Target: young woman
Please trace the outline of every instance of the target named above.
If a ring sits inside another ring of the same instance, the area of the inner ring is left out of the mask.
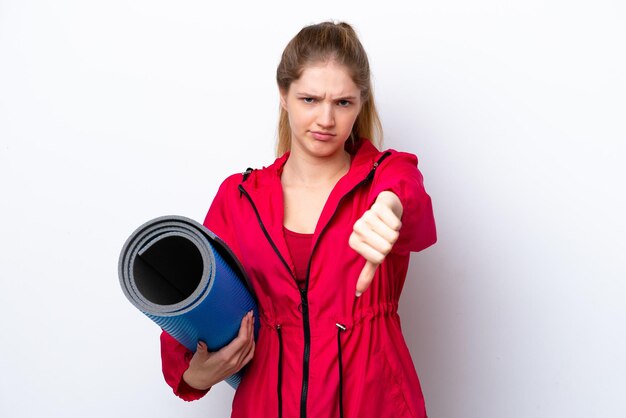
[[[232,417],[426,417],[419,381],[403,337],[397,310],[411,251],[419,251],[435,243],[436,237],[432,208],[414,155],[391,150],[379,151],[372,140],[381,129],[372,94],[368,58],[353,29],[348,24],[327,22],[303,28],[287,45],[277,70],[280,104],[278,159],[269,167],[230,176],[222,183],[203,224],[223,239],[236,254],[249,275],[259,303],[261,328],[255,345],[252,315],[243,318],[239,334],[228,346],[211,354],[201,342],[193,355],[166,333],[161,338],[164,376],[177,395],[186,400],[200,399],[214,384],[248,365],[234,398]]]

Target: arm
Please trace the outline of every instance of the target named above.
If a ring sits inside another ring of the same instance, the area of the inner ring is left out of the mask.
[[[378,169],[370,194],[370,207],[354,225],[348,244],[367,261],[357,281],[356,296],[360,296],[369,286],[374,277],[375,271],[389,252],[406,253],[412,251],[419,251],[433,244],[437,240],[431,201],[423,186],[423,178],[417,167],[417,159],[414,155],[405,153],[396,153]]]
[[[418,252],[434,244],[437,239],[435,223],[431,199],[425,190],[423,177],[418,168],[418,161],[416,156],[409,153],[398,152],[384,161],[377,171],[371,191],[369,199],[373,203],[381,192],[386,190],[394,193],[400,200],[403,210],[401,216],[401,227],[398,238],[391,251],[401,253]]]
[[[193,353],[177,341],[166,332],[162,331],[160,339],[161,345],[162,370],[166,383],[172,388],[175,395],[186,401],[191,401],[199,399],[207,393],[209,389],[203,390],[198,390],[191,387],[183,380],[183,374],[188,369]]]

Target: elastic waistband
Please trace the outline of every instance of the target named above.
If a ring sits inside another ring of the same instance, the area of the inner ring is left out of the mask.
[[[312,314],[310,321],[311,332],[321,331],[336,332],[336,324],[339,323],[344,325],[348,330],[362,325],[368,322],[384,317],[392,317],[397,316],[398,304],[394,302],[387,303],[381,303],[361,309],[349,317],[337,315],[318,315]],[[260,326],[267,327],[275,330],[278,325],[284,330],[288,330],[293,328],[302,329],[303,326],[302,317],[298,316],[287,316],[279,315],[274,317],[267,314],[267,312],[260,312]]]

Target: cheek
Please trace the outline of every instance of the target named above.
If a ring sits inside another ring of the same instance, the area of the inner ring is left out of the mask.
[[[289,123],[291,128],[293,131],[297,131],[301,125],[302,124],[301,119],[301,115],[296,112],[290,112],[288,115],[289,119]]]
[[[310,124],[312,119],[311,112],[304,109],[296,109],[298,110],[292,108],[292,110],[289,114],[289,119],[292,129],[301,129],[306,128],[307,125]]]
[[[345,114],[341,115],[341,120],[342,130],[348,131],[349,132],[351,131],[354,124],[358,115],[358,113],[346,112]]]

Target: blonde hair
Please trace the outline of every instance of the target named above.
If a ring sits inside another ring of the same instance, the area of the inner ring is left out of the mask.
[[[298,80],[307,65],[323,62],[333,61],[348,68],[353,81],[360,90],[361,94],[362,107],[352,129],[351,136],[353,140],[361,138],[369,140],[376,146],[380,146],[383,136],[382,127],[374,101],[368,60],[367,55],[353,28],[347,23],[324,22],[304,27],[288,44],[282,54],[281,60],[277,68],[276,78],[280,91],[286,93],[293,81]],[[278,125],[278,139],[276,153],[279,156],[290,150],[292,134],[287,113],[281,106]]]

